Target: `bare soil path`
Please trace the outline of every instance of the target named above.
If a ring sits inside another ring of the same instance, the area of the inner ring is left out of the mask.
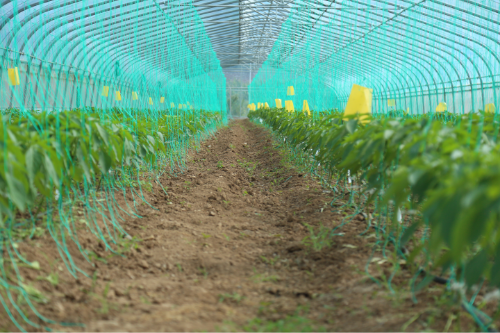
[[[284,320],[293,330],[310,329],[336,331],[399,331],[405,323],[415,317],[408,330],[421,330],[429,314],[426,302],[430,294],[422,295],[418,304],[413,304],[409,293],[400,292],[395,299],[385,285],[375,283],[364,273],[375,238],[372,229],[360,237],[367,225],[361,216],[342,228],[331,246],[317,252],[303,245],[303,239],[310,234],[306,224],[318,229],[320,225],[330,228],[339,224],[347,212],[333,209],[329,206],[332,196],[307,174],[302,174],[283,162],[283,152],[275,148],[269,133],[265,129],[246,120],[233,121],[188,156],[187,170],[176,177],[165,176],[161,180],[169,195],[156,188],[145,196],[158,211],[144,204],[139,207],[140,218],[130,218],[121,224],[130,234],[144,240],[124,257],[111,256],[97,243],[83,237],[82,243],[106,261],[96,261],[95,278],[75,280],[59,268],[60,282],[54,285],[45,280],[36,280],[33,270],[25,272],[51,300],[39,310],[49,317],[57,320],[84,323],[87,331],[206,331],[260,329],[269,321]],[[381,263],[374,263],[367,268],[373,276],[390,275],[389,267]],[[406,284],[411,275],[403,272],[395,278],[394,285]],[[37,258],[37,251],[32,246],[24,248],[30,260]],[[39,248],[48,251],[51,246],[50,240],[38,239]],[[447,322],[444,313],[436,313],[434,322]],[[83,269],[93,270],[82,260],[76,259]],[[41,258],[42,267],[55,268]],[[42,269],[39,275],[51,273]],[[15,329],[7,324],[4,329]],[[0,319],[6,316],[0,310]],[[52,250],[55,259],[58,252]]]

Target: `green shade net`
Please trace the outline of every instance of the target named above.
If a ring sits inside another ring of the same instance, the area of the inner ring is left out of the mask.
[[[179,104],[207,110],[225,110],[225,79],[202,23],[195,11],[180,11],[174,19],[165,14],[156,1],[92,1],[3,1],[0,5],[0,62],[2,78],[0,85],[0,109],[15,108],[22,110],[61,110],[85,107],[108,108],[137,108],[146,107],[159,110],[171,108],[172,102],[176,109]],[[10,86],[7,74],[7,69],[18,67],[20,86]],[[177,21],[186,22],[197,29],[190,30],[189,41],[179,31]],[[103,87],[109,87],[107,98],[103,98]],[[121,101],[116,99],[116,91],[120,91]],[[136,92],[138,98],[134,101],[132,92]]]
[[[439,103],[444,102],[450,112],[465,113],[484,109],[486,105],[492,103],[498,108],[500,69],[500,40],[498,36],[500,29],[500,2],[496,0],[471,1],[467,0],[402,0],[380,1],[375,0],[359,1],[350,0],[338,1],[306,1],[296,0],[290,15],[281,28],[280,35],[271,52],[250,86],[251,103],[268,102],[271,107],[275,106],[274,99],[292,100],[296,109],[301,109],[303,100],[307,100],[310,108],[316,111],[345,108],[353,83],[373,89],[373,113],[383,113],[396,109],[408,110],[415,115],[434,111]],[[287,86],[294,86],[295,96],[287,96]],[[395,107],[389,104],[388,100],[395,99]]]
[[[145,192],[155,190],[157,195],[168,196],[167,189],[162,186],[162,176],[169,177],[185,170],[184,158],[189,148],[215,131],[218,126],[226,122],[225,78],[202,22],[190,2],[185,2],[182,10],[174,11],[174,19],[165,13],[165,9],[172,9],[169,2],[143,1],[0,1],[0,290],[0,330],[8,322],[21,330],[47,330],[53,325],[75,326],[73,322],[59,323],[41,315],[35,303],[47,301],[45,295],[23,278],[22,269],[40,269],[40,264],[24,256],[18,243],[45,235],[52,238],[62,264],[74,278],[89,278],[90,273],[78,266],[73,258],[76,254],[93,265],[98,255],[79,240],[82,228],[99,240],[106,252],[124,256],[122,250],[141,240],[129,236],[120,224],[128,218],[141,218],[139,206],[157,209],[146,199]]]

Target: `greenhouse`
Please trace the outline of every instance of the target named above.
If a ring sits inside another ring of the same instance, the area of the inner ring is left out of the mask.
[[[500,327],[500,0],[164,0],[1,0],[0,9],[0,331],[251,331],[259,332],[394,331],[499,331]]]

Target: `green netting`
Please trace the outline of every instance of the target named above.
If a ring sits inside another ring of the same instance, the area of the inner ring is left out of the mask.
[[[278,39],[250,87],[251,103],[268,102],[270,106],[275,106],[274,99],[293,100],[295,108],[302,109],[303,100],[307,100],[311,109],[319,111],[329,109],[344,109],[353,84],[359,85],[373,89],[373,113],[382,113],[396,108],[418,114],[434,111],[439,103],[445,102],[450,112],[463,113],[485,109],[486,105],[492,103],[498,108],[500,69],[500,41],[498,34],[500,27],[499,1],[495,0],[472,1],[466,0],[393,0],[389,1],[369,0],[362,1],[346,0],[339,2],[297,0],[291,14],[283,25]],[[295,96],[286,96],[287,86],[294,86]],[[389,103],[393,98],[396,104]]]
[[[61,110],[86,107],[107,108],[138,108],[145,107],[155,110],[168,110],[171,105],[221,111],[225,109],[225,79],[202,24],[195,11],[186,11],[186,17],[180,11],[174,20],[188,21],[192,28],[189,45],[171,17],[167,16],[156,1],[3,1],[0,7],[0,55],[1,63],[0,108],[18,108],[22,110]],[[7,69],[18,67],[20,85],[14,87],[9,84]],[[133,92],[138,94],[134,101]]]
[[[43,294],[23,279],[21,267],[37,269],[39,262],[31,262],[18,250],[20,242],[45,234],[51,236],[65,266],[75,278],[89,278],[88,272],[76,265],[73,256],[80,255],[92,264],[97,255],[80,243],[78,236],[82,226],[100,240],[106,250],[118,255],[124,255],[122,249],[139,241],[127,234],[119,223],[129,217],[140,218],[139,203],[157,209],[145,199],[145,192],[158,188],[167,196],[168,192],[161,184],[161,177],[184,171],[184,159],[187,149],[215,131],[219,125],[226,123],[225,78],[200,19],[189,2],[184,4],[188,11],[179,11],[173,19],[161,9],[169,3],[152,1],[91,1],[0,1],[0,301],[5,311],[0,311],[0,322],[12,321],[19,329],[48,329],[50,324],[77,325],[73,323],[57,323],[37,312],[36,302],[44,302]],[[179,26],[191,26],[189,33],[181,34]],[[75,244],[80,253],[71,252],[69,243]]]

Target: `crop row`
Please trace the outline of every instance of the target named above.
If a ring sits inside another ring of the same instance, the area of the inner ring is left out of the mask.
[[[399,246],[403,246],[422,225],[430,227],[429,237],[422,240],[424,246],[415,246],[415,251],[425,251],[430,254],[433,267],[455,272],[457,279],[465,279],[468,285],[476,284],[483,278],[487,278],[492,285],[500,286],[500,146],[497,142],[498,121],[493,114],[480,114],[460,116],[452,121],[444,121],[430,115],[419,119],[382,117],[363,123],[354,118],[347,118],[341,113],[324,114],[318,119],[299,113],[291,113],[275,109],[250,112],[249,117],[255,121],[261,121],[292,145],[308,153],[331,175],[338,174],[345,176],[348,172],[362,184],[363,190],[368,197],[367,204],[373,203],[380,207],[387,207],[377,216],[384,216],[391,231],[398,235]],[[412,224],[398,217],[398,212],[408,212],[416,207],[422,216]]]
[[[176,116],[159,114],[155,118],[133,117],[126,113],[116,111],[104,113],[97,111],[93,113],[77,110],[54,113],[41,112],[22,114],[14,112],[3,113],[0,128],[0,228],[6,219],[13,218],[16,210],[23,211],[32,206],[40,195],[49,200],[57,199],[57,190],[84,181],[88,184],[92,184],[102,175],[107,175],[110,171],[144,162],[155,163],[157,156],[165,153],[167,143],[185,136],[191,136],[205,129],[208,124],[221,121],[220,113],[202,112],[190,115]]]

